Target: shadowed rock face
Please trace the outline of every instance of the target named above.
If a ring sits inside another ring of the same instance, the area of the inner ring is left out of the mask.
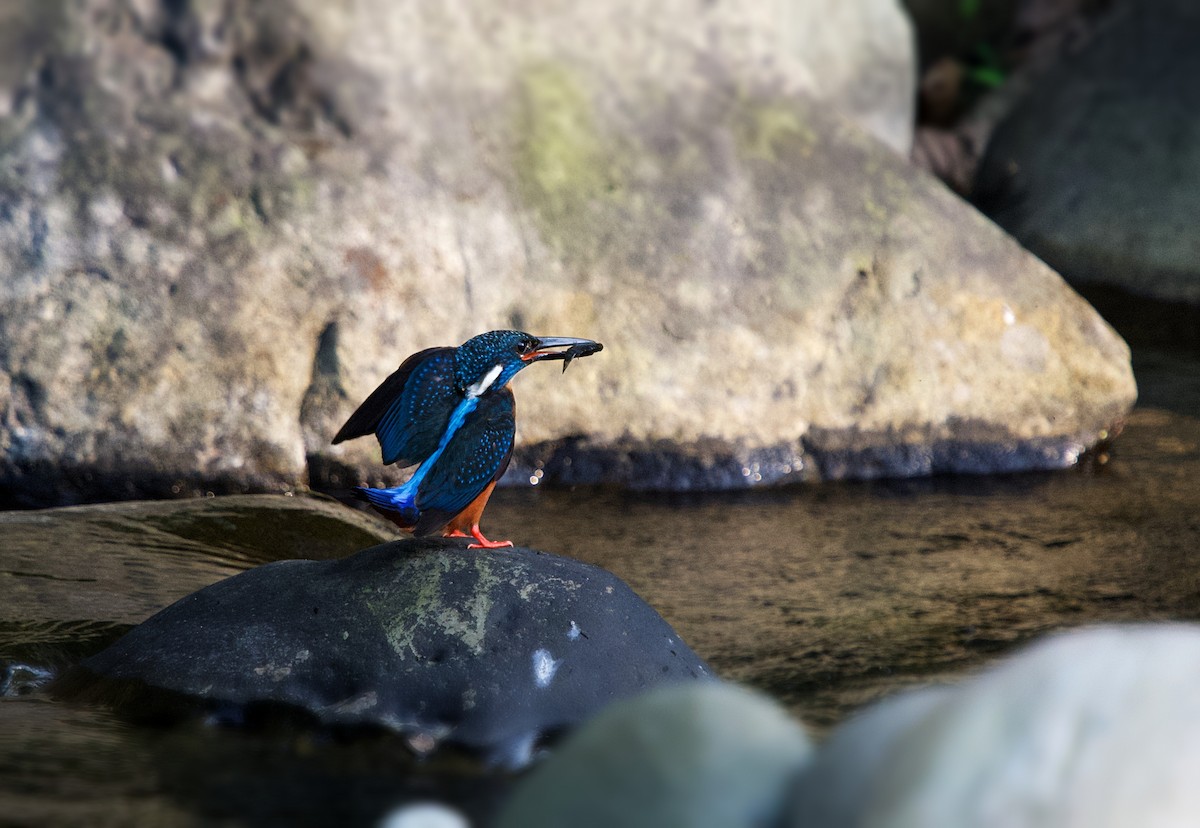
[[[725,488],[793,480],[1066,466],[1125,414],[1135,395],[1126,346],[1055,274],[889,148],[837,111],[838,90],[892,88],[847,69],[836,83],[801,55],[842,53],[838,46],[808,50],[805,32],[843,29],[867,44],[863,67],[888,67],[890,79],[911,76],[907,28],[891,0],[820,5],[834,16],[814,27],[787,10],[817,4],[585,3],[425,3],[155,4],[86,0],[76,9],[51,5],[14,23],[37,71],[0,72],[12,85],[0,141],[0,365],[0,497],[32,505],[199,490],[222,492],[349,484],[382,476],[368,440],[332,448],[328,441],[355,406],[410,353],[498,327],[595,338],[607,349],[562,377],[551,369],[527,371],[514,385],[521,411],[514,477],[600,481],[657,488]],[[898,54],[859,32],[894,32]],[[850,8],[878,13],[872,24],[853,22]]]
[[[707,668],[659,615],[615,577],[596,567],[522,548],[479,554],[454,541],[393,541],[338,561],[281,561],[253,569],[184,597],[63,677],[59,693],[116,704],[134,713],[154,705],[170,711],[188,697],[207,709],[273,704],[305,711],[324,724],[378,726],[403,733],[417,752],[427,752],[443,742],[479,750],[499,759],[520,763],[539,739],[576,724],[610,702],[656,685],[708,677]]]
[[[994,132],[976,184],[975,199],[994,219],[1074,283],[1110,285],[1139,296],[1200,305],[1200,243],[1192,227],[1200,206],[1200,87],[1200,52],[1194,46],[1200,34],[1200,7],[1190,0],[1158,0],[1118,4],[1080,53],[1065,57]]]

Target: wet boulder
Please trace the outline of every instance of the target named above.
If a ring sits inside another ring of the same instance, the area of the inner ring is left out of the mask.
[[[1153,2],[1116,4],[1086,45],[1054,67],[996,130],[981,167],[974,197],[983,209],[1023,244],[1074,283],[1107,286],[1141,297],[1200,305],[1200,240],[1190,229],[1200,208],[1200,95],[1200,51],[1193,47],[1200,35],[1200,6],[1189,0],[1157,0]]]
[[[171,605],[65,676],[57,688],[60,695],[109,703],[133,710],[175,706],[221,712],[223,718],[265,708],[303,711],[327,726],[378,726],[402,733],[416,752],[425,753],[445,743],[480,751],[490,758],[519,765],[540,741],[585,719],[612,701],[661,684],[707,678],[708,669],[672,628],[618,578],[595,566],[523,548],[478,553],[453,540],[404,540],[375,546],[338,561],[287,560],[261,566],[209,586]]]

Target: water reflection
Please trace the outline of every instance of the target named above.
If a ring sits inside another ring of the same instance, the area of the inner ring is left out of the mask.
[[[194,725],[163,728],[130,725],[101,710],[75,708],[35,698],[0,702],[0,825],[56,825],[196,826],[207,825],[289,826],[371,825],[403,803],[443,798],[464,803],[476,818],[491,813],[512,780],[503,774],[480,775],[477,768],[453,757],[434,765],[417,765],[399,741],[378,735],[356,734],[342,738],[305,732],[245,732]]]

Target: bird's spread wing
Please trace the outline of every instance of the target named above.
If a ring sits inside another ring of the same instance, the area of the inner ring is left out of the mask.
[[[413,533],[420,535],[424,526],[439,528],[469,505],[491,483],[502,475],[511,458],[515,431],[515,402],[511,391],[506,388],[498,392],[480,397],[478,406],[466,419],[419,486],[415,505],[422,515]]]
[[[459,397],[454,381],[453,360],[454,348],[429,348],[411,356],[370,395],[347,421],[332,440],[333,444],[372,433],[378,437],[385,465],[397,462],[402,466],[410,466],[424,461],[437,449],[443,432]]]

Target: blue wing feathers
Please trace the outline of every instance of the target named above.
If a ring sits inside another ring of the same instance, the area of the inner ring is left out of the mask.
[[[406,522],[412,524],[416,523],[420,516],[415,506],[403,496],[402,487],[387,489],[377,489],[366,487],[354,487],[355,495],[376,507],[385,511],[396,513]]]
[[[453,370],[454,348],[429,348],[411,356],[371,394],[346,422],[333,440],[334,444],[374,432],[379,442],[385,464],[398,463],[405,467],[422,462],[434,452],[459,395],[454,383]]]
[[[474,398],[464,398],[454,381],[454,348],[431,348],[411,356],[364,401],[335,436],[334,443],[374,433],[378,439],[385,464],[398,463],[401,467],[422,464],[407,484],[391,489],[355,488],[356,495],[395,517],[418,537],[441,530],[505,472],[511,458],[515,433],[515,401],[508,387]],[[442,447],[442,442],[451,426],[457,426]]]
[[[381,447],[385,464],[397,462],[404,466],[424,461],[436,450],[453,411],[461,397],[454,383],[452,353],[435,355],[414,367],[403,388],[383,417],[376,431]]]
[[[415,504],[422,514],[422,522],[447,521],[463,510],[491,483],[502,475],[511,457],[515,433],[515,403],[511,391],[507,388],[497,393],[481,397],[478,407],[467,417],[441,455],[434,463],[418,487]]]

